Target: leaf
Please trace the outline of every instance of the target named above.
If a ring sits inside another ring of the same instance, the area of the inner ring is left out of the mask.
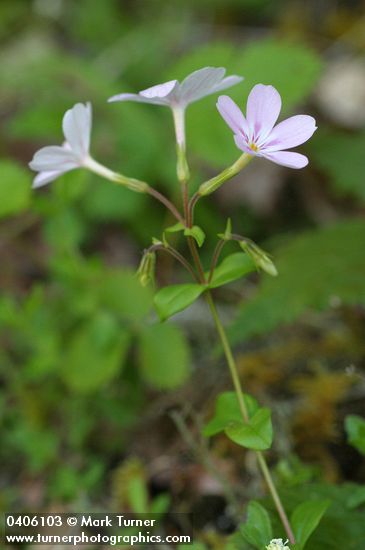
[[[365,455],[365,419],[359,416],[355,415],[348,415],[345,420],[345,427],[348,438],[350,444],[354,447],[361,453]]]
[[[31,172],[25,170],[12,161],[6,160],[0,160],[0,167],[1,178],[0,183],[0,218],[11,215],[17,214],[27,209],[30,203],[31,191]]]
[[[230,425],[226,427],[225,432],[229,439],[246,448],[257,450],[265,450],[271,447],[273,437],[273,433],[271,419],[271,411],[267,408],[259,408],[248,423],[238,422],[234,422]]]
[[[172,285],[165,287],[158,291],[154,298],[154,304],[161,320],[165,320],[180,311],[184,310],[190,305],[204,292],[205,288],[204,286],[196,284],[183,284],[181,285]]]
[[[246,523],[240,526],[240,531],[245,539],[252,545],[259,550],[264,549],[268,543],[273,537],[271,522],[269,514],[262,505],[255,501],[251,501],[248,506],[247,518]]]
[[[256,266],[252,260],[248,255],[240,252],[227,256],[215,270],[211,283],[209,285],[210,288],[216,288],[229,283],[242,277],[256,270]]]
[[[66,350],[61,358],[61,372],[66,383],[71,389],[84,393],[98,390],[104,384],[116,376],[123,366],[130,342],[130,336],[128,332],[122,329],[114,318],[108,314],[100,313],[97,317],[74,332],[67,344]]]
[[[301,503],[296,507],[291,517],[291,524],[296,540],[295,550],[301,550],[304,548],[307,541],[310,536],[317,527],[320,521],[330,504],[330,500],[314,500]]]
[[[329,500],[331,504],[316,530],[312,534],[304,550],[336,550],[340,549],[363,550],[365,537],[364,509],[347,509],[348,498],[354,491],[356,484],[350,483],[333,484],[322,481],[323,482],[310,483],[306,482],[291,488],[281,485],[280,492],[286,510],[293,510],[299,505],[308,500],[315,502],[319,500]],[[275,512],[271,517],[274,525],[275,520],[274,533],[279,535],[279,524]],[[301,550],[300,546],[296,547],[289,544],[290,550]],[[275,509],[270,504],[270,511]]]
[[[167,493],[160,493],[155,497],[151,503],[149,511],[150,514],[156,514],[160,516],[160,517],[165,515],[168,511],[171,505],[171,498],[169,494]]]
[[[363,220],[345,221],[323,229],[307,232],[293,239],[274,253],[279,274],[277,278],[264,278],[255,296],[247,302],[235,321],[230,333],[232,340],[236,342],[255,334],[259,334],[272,329],[278,325],[292,322],[309,309],[320,311],[330,307],[333,302],[343,304],[365,304],[365,257],[361,243],[365,242],[365,223]]]
[[[142,331],[139,337],[139,364],[143,378],[153,386],[159,389],[171,389],[181,385],[188,379],[190,372],[190,350],[183,334],[177,327],[171,324],[157,324],[148,326]]]
[[[225,392],[218,395],[216,402],[216,407],[214,417],[203,427],[203,435],[209,437],[225,430],[229,423],[242,421],[242,417],[236,393],[234,392]],[[259,408],[257,401],[251,396],[245,393],[243,396],[250,418]]]
[[[195,225],[191,228],[186,228],[184,231],[184,235],[193,237],[196,241],[199,247],[203,245],[205,238],[205,233],[199,226]]]
[[[347,500],[346,504],[349,509],[354,509],[365,503],[365,486],[355,486],[353,490]]]
[[[317,166],[327,173],[329,177],[329,182],[340,195],[353,195],[365,202],[365,187],[363,183],[363,178],[365,171],[365,132],[351,134],[322,129],[320,133],[314,137],[309,144],[310,156],[314,159]]]
[[[183,231],[186,229],[184,225],[180,222],[177,222],[177,223],[173,225],[166,228],[165,231],[166,232],[173,233]]]

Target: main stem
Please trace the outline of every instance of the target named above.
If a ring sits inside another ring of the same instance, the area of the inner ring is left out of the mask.
[[[225,171],[219,176],[202,185],[197,193],[189,203],[188,198],[188,187],[187,183],[188,175],[188,168],[186,172],[187,177],[179,177],[181,183],[183,187],[183,201],[185,221],[185,225],[190,228],[193,224],[194,212],[194,206],[201,195],[208,194],[220,185],[222,181],[228,179],[240,171],[253,157],[243,154],[234,165]],[[249,414],[244,400],[242,388],[235,360],[223,325],[221,321],[210,290],[206,290],[205,294],[207,302],[209,305],[216,328],[221,340],[227,362],[229,367],[241,414],[244,422],[249,423]],[[295,544],[295,538],[288,518],[275,485],[263,454],[259,451],[255,451],[258,463],[268,487],[287,536],[291,544]],[[206,284],[206,279],[198,250],[195,241],[192,237],[188,237],[188,244],[202,284]],[[186,168],[187,166],[184,147],[181,151],[183,163]]]
[[[220,319],[211,293],[208,290],[206,297],[208,303],[218,332],[220,337],[233,382],[239,404],[240,409],[244,422],[248,422],[249,418],[248,411],[243,396],[243,392],[236,365],[228,339],[223,325]],[[279,495],[277,491],[270,472],[263,454],[259,451],[255,451],[259,466],[264,477],[287,535],[291,544],[295,544],[295,538],[289,521]]]

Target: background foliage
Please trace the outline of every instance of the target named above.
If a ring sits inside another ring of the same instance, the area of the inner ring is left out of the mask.
[[[364,348],[365,304],[364,222],[365,125],[364,12],[362,4],[246,0],[152,1],[90,0],[2,0],[0,4],[0,39],[1,43],[0,130],[0,314],[1,508],[5,510],[70,509],[194,511],[198,514],[199,547],[253,548],[240,533],[234,509],[245,510],[248,499],[264,496],[249,454],[217,434],[209,443],[201,435],[202,422],[213,416],[215,395],[231,388],[203,300],[161,325],[154,310],[151,290],[141,288],[134,275],[142,250],[172,222],[158,204],[81,171],[70,173],[42,191],[31,192],[32,175],[26,165],[38,147],[61,142],[61,117],[77,101],[92,101],[94,113],[92,153],[109,167],[148,181],[178,201],[171,116],[167,109],[136,104],[106,104],[106,98],[121,91],[136,91],[171,78],[179,78],[204,65],[222,66],[246,78],[228,93],[243,106],[251,86],[260,82],[276,86],[283,97],[284,115],[303,112],[315,114],[320,128],[303,150],[311,159],[307,170],[293,172],[265,162],[253,162],[245,172],[197,207],[197,220],[208,236],[201,253],[208,267],[217,232],[222,232],[229,215],[235,232],[248,236],[273,253],[280,275],[275,279],[254,274],[215,291],[223,317],[230,328],[246,389],[274,408],[275,447],[268,456],[276,466],[276,477],[291,510],[305,499],[330,499],[332,503],[311,542],[313,550],[338,547],[363,548],[364,486]],[[230,132],[217,113],[212,96],[188,108],[188,154],[195,186],[234,160],[237,155]],[[162,257],[158,264],[158,284],[191,283],[174,264]],[[276,536],[282,536],[269,502],[262,501],[269,511]],[[191,438],[183,431],[189,425]]]

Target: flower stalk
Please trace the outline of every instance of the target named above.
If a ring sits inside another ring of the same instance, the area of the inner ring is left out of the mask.
[[[119,173],[113,171],[96,161],[90,157],[84,161],[84,167],[88,169],[92,172],[111,181],[122,185],[132,191],[140,193],[149,193],[149,186],[146,182],[125,176]]]
[[[206,196],[212,193],[218,189],[221,185],[239,173],[243,169],[245,168],[252,159],[252,155],[247,153],[243,153],[232,165],[221,172],[221,173],[202,184],[199,188],[197,193],[199,197]]]

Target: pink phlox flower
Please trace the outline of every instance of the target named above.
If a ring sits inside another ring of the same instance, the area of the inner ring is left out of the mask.
[[[272,86],[257,84],[250,92],[247,102],[246,118],[234,101],[229,96],[219,96],[217,104],[218,110],[225,121],[234,133],[234,139],[237,147],[248,154],[266,158],[280,165],[292,168],[304,168],[308,163],[308,159],[305,155],[285,150],[300,145],[308,140],[313,134],[317,128],[315,119],[307,115],[299,115],[293,116],[275,125],[280,113],[282,104],[279,92]]]
[[[132,93],[124,93],[113,96],[108,101],[110,102],[131,100],[132,101],[168,106],[172,108],[186,108],[189,104],[198,100],[206,96],[225,89],[234,85],[242,81],[242,77],[234,75],[225,77],[226,70],[221,67],[206,67],[193,72],[180,83],[176,80],[172,80],[143,90],[136,94]]]
[[[66,112],[63,118],[63,130],[65,141],[62,146],[46,146],[36,152],[32,160],[29,164],[30,168],[38,173],[33,182],[33,188],[41,187],[52,181],[61,175],[76,168],[86,166],[90,158],[89,152],[92,121],[92,112],[90,103],[84,104],[78,103]]]

